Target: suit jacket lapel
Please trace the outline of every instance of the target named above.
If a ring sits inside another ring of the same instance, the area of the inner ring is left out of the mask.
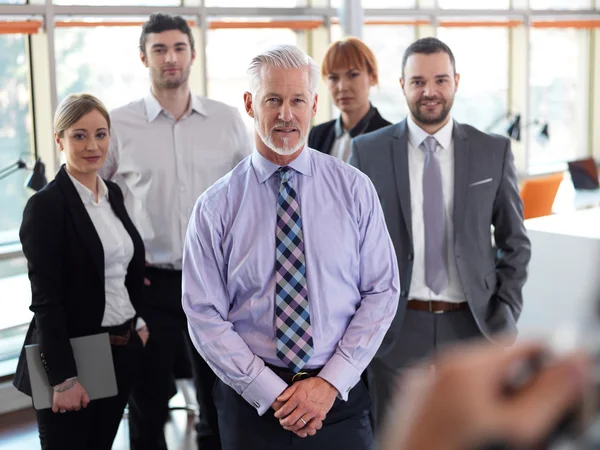
[[[335,141],[335,121],[334,124],[326,134],[324,138],[323,146],[322,147],[323,149],[327,149],[327,154],[331,154],[334,141]]]
[[[68,175],[64,165],[56,175],[56,181],[64,196],[67,202],[75,227],[80,235],[84,244],[90,253],[95,266],[101,278],[103,284],[105,275],[103,247],[97,232],[86,210],[76,189]]]
[[[395,126],[392,153],[394,168],[396,185],[400,201],[401,210],[410,239],[411,244],[413,240],[412,233],[411,199],[408,154],[408,128],[405,120]]]
[[[468,179],[470,155],[471,151],[467,135],[462,127],[458,122],[454,122],[453,132],[454,150],[454,209],[453,213],[454,229],[454,235],[455,241],[460,231],[465,210],[467,198]]]

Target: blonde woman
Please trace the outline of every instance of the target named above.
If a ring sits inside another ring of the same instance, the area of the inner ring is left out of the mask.
[[[140,300],[144,277],[144,245],[125,209],[122,193],[116,184],[101,179],[97,173],[106,158],[110,136],[110,118],[103,104],[90,94],[69,95],[57,108],[54,124],[56,143],[67,159],[53,181],[29,200],[25,208],[20,233],[24,255],[27,259],[32,292],[31,310],[35,313],[26,336],[25,345],[38,344],[49,383],[54,389],[52,408],[36,411],[42,449],[102,449],[109,450],[115,437],[132,384],[137,374],[142,351],[149,334],[144,322],[136,314],[136,306]],[[118,386],[118,396],[90,401],[86,388],[77,378],[77,370],[69,339],[108,331]],[[15,387],[28,395],[32,395],[26,358],[22,351],[14,381]]]

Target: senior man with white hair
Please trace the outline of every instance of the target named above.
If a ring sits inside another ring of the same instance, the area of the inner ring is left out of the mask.
[[[376,352],[394,316],[398,304],[399,282],[396,258],[375,189],[367,177],[342,161],[306,147],[310,121],[317,111],[316,85],[320,71],[314,61],[295,46],[279,45],[253,58],[248,69],[251,87],[244,95],[246,110],[255,123],[255,151],[199,197],[188,227],[183,260],[183,306],[194,345],[219,377],[215,391],[223,450],[328,449],[337,448],[374,449],[374,441],[369,419],[370,398],[359,377]]]

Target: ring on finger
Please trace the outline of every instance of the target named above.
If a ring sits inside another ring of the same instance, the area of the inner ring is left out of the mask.
[[[301,417],[299,420],[306,426],[307,424],[307,422]]]

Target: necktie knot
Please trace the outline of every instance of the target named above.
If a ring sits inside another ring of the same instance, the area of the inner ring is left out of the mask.
[[[290,167],[286,166],[284,167],[280,167],[278,170],[280,177],[281,183],[288,183],[290,178],[292,174],[292,170]]]
[[[428,136],[423,142],[422,145],[425,149],[427,154],[434,154],[436,150],[437,146],[437,142],[436,138],[432,136]]]

